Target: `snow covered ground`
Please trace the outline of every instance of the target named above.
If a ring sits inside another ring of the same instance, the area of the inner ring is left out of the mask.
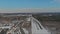
[[[40,22],[40,24],[43,29],[39,29],[38,31],[37,26],[39,28],[38,24],[36,27],[36,20],[38,22],[40,21],[38,21],[34,18],[32,18],[32,34],[50,34],[52,33],[48,32],[49,31],[45,29],[41,24]],[[35,20],[35,21],[34,22],[34,20]]]

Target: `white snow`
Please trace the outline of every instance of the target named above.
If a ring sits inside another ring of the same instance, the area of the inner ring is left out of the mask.
[[[37,28],[38,27],[39,28],[38,26],[36,27],[36,23],[35,25],[36,22],[32,20],[32,34],[49,34],[51,33],[47,31],[49,30],[46,30],[42,25],[40,26],[44,29],[40,29],[38,30]]]

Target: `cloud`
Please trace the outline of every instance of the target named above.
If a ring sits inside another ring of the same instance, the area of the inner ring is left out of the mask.
[[[60,2],[60,0],[53,0],[56,2]]]
[[[33,8],[29,9],[21,9],[9,10],[5,10],[1,9],[0,12],[1,13],[40,13],[45,12],[43,13],[48,12],[60,12],[60,7],[58,10],[57,8],[55,9],[56,8],[50,9],[52,8],[48,9],[44,9],[38,8],[31,9]]]
[[[60,0],[54,0],[56,1],[60,1]]]

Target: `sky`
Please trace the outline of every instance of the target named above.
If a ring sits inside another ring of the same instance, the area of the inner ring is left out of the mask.
[[[34,11],[32,12],[36,11],[35,12],[37,11],[38,12],[42,11],[40,12],[48,11],[46,12],[51,11],[58,11],[59,13],[60,9],[60,0],[0,0],[0,12],[4,11],[3,12],[5,11],[8,12],[12,11],[10,12],[14,11],[12,12],[16,11],[21,12],[19,11],[23,12],[21,11],[25,12],[23,11],[27,12],[25,11],[29,12],[27,11],[31,12]],[[22,11],[22,9],[23,9],[23,10]],[[26,9],[27,9],[27,10],[26,11]]]
[[[0,8],[4,9],[5,7],[5,9],[8,8],[14,8],[12,9],[17,8],[15,9],[22,8],[60,8],[60,0],[0,0]]]

